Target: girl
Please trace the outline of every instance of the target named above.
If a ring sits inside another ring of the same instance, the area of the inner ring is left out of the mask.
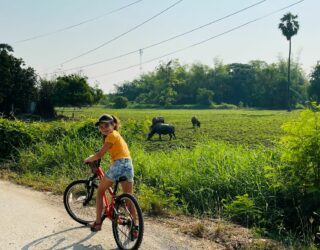
[[[130,154],[128,147],[126,143],[122,137],[118,132],[119,124],[118,119],[112,115],[104,114],[99,119],[94,126],[98,126],[99,130],[103,137],[103,145],[99,152],[94,155],[89,157],[84,160],[85,163],[89,163],[99,159],[103,157],[106,152],[108,151],[112,160],[112,165],[105,174],[105,177],[101,181],[97,191],[96,212],[96,221],[90,225],[91,231],[100,231],[102,224],[101,217],[103,205],[103,196],[107,189],[112,186],[112,184],[122,176],[127,177],[127,181],[121,182],[122,188],[124,192],[128,193],[132,193],[133,189],[133,180],[134,174],[132,162]]]

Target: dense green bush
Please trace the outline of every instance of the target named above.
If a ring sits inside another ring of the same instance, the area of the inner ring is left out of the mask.
[[[279,194],[278,204],[287,216],[284,218],[286,225],[292,228],[297,228],[302,232],[306,232],[306,229],[314,227],[310,223],[314,212],[320,213],[320,113],[314,112],[320,107],[314,107],[314,111],[310,110],[304,110],[299,117],[282,125],[285,133],[280,142],[281,150],[281,163],[268,175],[272,180],[272,185],[278,190]],[[316,226],[320,222],[315,223]]]
[[[54,143],[61,139],[68,134],[68,127],[67,127],[65,122],[59,122],[61,123],[55,122],[57,123],[53,123],[49,124],[51,125],[49,129],[46,131],[45,132],[45,136],[44,141],[48,143]]]
[[[74,124],[73,130],[74,128],[74,134],[83,138],[93,137],[94,138],[101,138],[98,128],[94,126],[95,120],[91,119],[86,120],[81,122],[76,122],[78,123]]]
[[[225,200],[224,208],[225,210],[225,214],[230,216],[231,219],[244,225],[250,226],[257,221],[260,221],[261,217],[261,212],[260,208],[257,207],[253,199],[249,197],[248,198],[248,194],[243,194],[245,195],[237,195],[234,200],[228,202]]]
[[[114,108],[123,109],[121,108],[126,108],[128,105],[128,99],[125,97],[120,96],[116,96],[114,99]]]
[[[151,125],[151,121],[149,119],[145,119],[142,121],[138,121],[134,119],[128,119],[125,124],[125,126],[120,126],[120,131],[122,135],[128,144],[135,143],[133,142],[146,140],[150,125]]]
[[[0,149],[0,159],[8,159],[16,157],[19,149],[30,146],[34,142],[41,140],[44,132],[42,127],[35,124],[28,124],[24,122],[16,121],[11,121],[4,119],[0,119],[0,136],[1,140]]]
[[[0,119],[0,137],[2,141],[0,148],[0,159],[8,159],[16,157],[20,149],[31,147],[40,142],[52,144],[59,143],[65,136],[72,138],[78,137],[85,138],[100,138],[99,132],[94,125],[93,120],[89,119],[81,122],[36,122],[28,123],[21,121],[11,121],[4,119]]]

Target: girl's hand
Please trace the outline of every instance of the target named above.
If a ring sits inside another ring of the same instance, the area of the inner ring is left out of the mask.
[[[84,160],[85,165],[86,164],[91,162],[95,160],[91,159],[93,158],[93,155],[90,156]]]

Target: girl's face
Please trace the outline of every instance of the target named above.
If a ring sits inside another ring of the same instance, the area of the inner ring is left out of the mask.
[[[107,135],[113,132],[114,128],[114,127],[113,123],[100,123],[98,127],[99,127],[99,131],[104,135]]]

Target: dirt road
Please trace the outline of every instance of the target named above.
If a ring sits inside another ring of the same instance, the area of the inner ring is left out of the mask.
[[[26,250],[41,249],[72,249],[76,250],[93,249],[118,249],[112,235],[111,224],[109,221],[105,221],[102,232],[94,233],[90,232],[89,227],[84,227],[72,220],[64,209],[62,197],[53,195],[49,193],[38,192],[6,181],[0,181],[0,249],[6,250],[17,249]],[[157,249],[224,249],[224,247],[207,240],[199,240],[191,238],[161,224],[155,222],[151,219],[146,219],[145,224],[145,234],[141,248],[150,250]]]

